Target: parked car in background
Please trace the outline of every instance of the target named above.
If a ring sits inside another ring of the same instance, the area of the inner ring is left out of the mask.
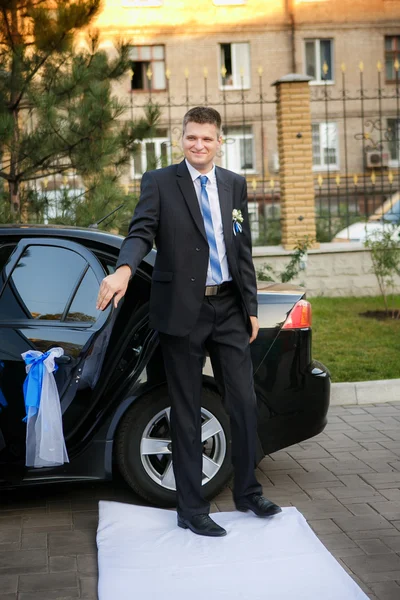
[[[0,226],[0,388],[3,400],[0,415],[0,428],[3,440],[0,450],[0,486],[11,487],[51,482],[106,479],[119,470],[129,485],[144,498],[158,505],[166,506],[175,504],[175,486],[171,453],[170,422],[170,403],[157,333],[148,326],[148,305],[155,251],[149,253],[130,282],[125,298],[115,310],[111,304],[102,312],[96,310],[96,298],[102,277],[114,271],[123,238],[96,230],[56,226]],[[259,415],[258,422],[257,458],[310,438],[324,430],[330,395],[330,376],[326,367],[312,358],[311,335],[311,309],[303,288],[288,284],[267,284],[258,292],[260,333],[251,347]],[[25,443],[26,431],[23,389],[25,366],[21,354],[29,350],[47,351],[53,347],[64,348],[55,376],[61,403],[64,434],[70,461],[62,466],[36,469],[25,467]],[[202,412],[203,482],[208,498],[217,494],[231,475],[229,419],[224,407],[222,386],[206,363],[204,370]]]
[[[394,239],[400,239],[400,194],[396,193],[388,199],[369,217],[367,221],[362,221],[354,223],[340,231],[336,234],[332,241],[335,242],[345,242],[350,241],[365,242],[368,236],[374,238],[384,231],[391,231]]]

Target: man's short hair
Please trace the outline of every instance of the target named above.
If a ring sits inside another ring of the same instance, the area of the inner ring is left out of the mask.
[[[220,113],[216,110],[210,107],[202,106],[198,106],[191,109],[184,115],[183,122],[183,131],[185,131],[186,127],[189,122],[192,122],[200,124],[204,124],[206,123],[215,125],[219,134],[221,131],[221,117]]]

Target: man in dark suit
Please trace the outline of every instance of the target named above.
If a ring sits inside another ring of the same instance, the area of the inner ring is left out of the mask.
[[[113,298],[116,306],[125,293],[130,279],[156,240],[157,256],[153,272],[150,305],[150,326],[158,331],[164,360],[171,403],[171,427],[173,466],[177,490],[178,525],[200,535],[219,536],[227,533],[209,517],[209,504],[202,495],[201,396],[204,353],[209,351],[214,371],[223,382],[225,402],[230,416],[232,440],[232,460],[234,468],[234,500],[238,510],[250,510],[260,517],[269,517],[281,511],[279,507],[262,496],[262,489],[255,477],[256,409],[252,364],[249,345],[258,335],[256,278],[252,260],[251,237],[248,217],[246,181],[243,177],[214,165],[214,159],[221,145],[221,117],[217,111],[208,107],[196,107],[186,113],[183,123],[183,149],[185,160],[178,164],[143,174],[140,199],[121,249],[115,273],[105,278],[100,287],[97,305],[102,311]]]

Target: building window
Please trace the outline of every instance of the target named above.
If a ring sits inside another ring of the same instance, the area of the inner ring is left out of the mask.
[[[385,68],[386,82],[396,82],[396,72],[394,64],[395,64],[396,60],[400,62],[400,36],[385,36]]]
[[[147,91],[166,90],[165,61],[165,49],[163,45],[156,45],[154,46],[133,46],[130,50],[130,55],[132,71],[131,90],[145,90]]]
[[[162,0],[122,0],[122,6],[125,7],[153,7],[162,6],[163,3]]]
[[[305,40],[305,56],[306,74],[314,79],[315,82],[333,82],[334,77],[333,68],[333,40],[327,39],[315,39],[313,40]]]
[[[220,44],[220,84],[223,89],[250,89],[250,44],[246,42],[244,43],[226,43]],[[225,76],[221,73],[224,69]]]
[[[312,124],[312,136],[313,158],[313,166],[314,170],[339,169],[338,143],[337,124],[335,123],[318,123],[316,124]]]
[[[388,144],[389,148],[390,166],[398,166],[400,158],[400,120],[395,118],[387,118],[387,138],[389,142]]]
[[[169,141],[167,133],[167,130],[157,130],[157,137],[147,139],[142,141],[132,158],[132,167],[131,174],[132,178],[140,178],[145,171],[151,170],[167,166],[169,163]]]
[[[225,128],[223,136],[224,138],[222,163],[224,167],[238,173],[247,173],[255,171],[254,146],[254,138],[251,126],[242,126]]]

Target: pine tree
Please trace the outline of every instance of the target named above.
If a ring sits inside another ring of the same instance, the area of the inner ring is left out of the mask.
[[[79,211],[95,219],[101,217],[120,201],[122,191],[118,181],[139,141],[152,133],[160,112],[155,104],[148,106],[143,120],[132,122],[125,118],[126,109],[112,93],[112,84],[122,78],[130,67],[128,43],[116,42],[116,54],[111,57],[99,48],[99,35],[89,27],[101,8],[101,0],[0,0],[0,177],[3,196],[9,190],[9,207],[13,221],[20,219],[24,201],[30,198],[35,211],[40,211],[41,194],[34,197],[34,182],[56,175],[60,176],[75,171],[84,184],[84,198],[79,203]],[[76,34],[84,29],[88,43],[85,49],[77,48]]]

